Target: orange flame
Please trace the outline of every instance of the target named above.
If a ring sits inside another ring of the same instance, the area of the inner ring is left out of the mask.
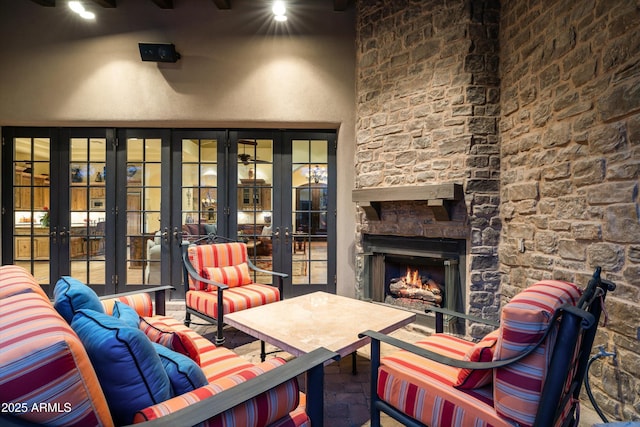
[[[404,280],[407,284],[420,288],[424,287],[423,286],[418,270],[411,270],[408,266],[407,268],[407,272]]]

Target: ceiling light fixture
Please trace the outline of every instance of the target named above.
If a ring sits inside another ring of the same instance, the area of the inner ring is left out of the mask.
[[[84,19],[88,20],[92,20],[96,18],[95,13],[86,10],[83,5],[80,1],[69,1],[68,4],[69,8],[74,12]]]
[[[272,10],[276,21],[283,22],[287,20],[286,13],[286,7],[284,1],[280,0],[276,0],[273,5]]]

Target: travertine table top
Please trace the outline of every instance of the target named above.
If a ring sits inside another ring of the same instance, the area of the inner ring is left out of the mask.
[[[368,330],[388,333],[415,321],[415,314],[410,312],[390,307],[323,292],[317,292],[254,308],[224,315],[225,323],[241,331],[275,346],[295,356],[299,356],[322,346],[338,353],[343,357],[355,351],[369,342],[368,338],[358,339],[358,333]]]

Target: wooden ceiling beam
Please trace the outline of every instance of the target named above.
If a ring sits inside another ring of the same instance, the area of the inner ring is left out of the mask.
[[[344,11],[348,8],[350,1],[348,0],[334,0],[334,11]]]
[[[154,4],[156,4],[159,8],[164,9],[173,9],[173,0],[152,0]]]
[[[42,6],[51,7],[55,7],[55,0],[32,0],[33,2]]]
[[[95,3],[105,8],[116,8],[116,0],[91,0]]]
[[[218,9],[231,9],[231,6],[230,1],[232,0],[213,0]]]

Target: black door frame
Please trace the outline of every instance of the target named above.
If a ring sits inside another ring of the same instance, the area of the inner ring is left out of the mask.
[[[51,170],[65,173],[51,173],[51,223],[69,223],[70,211],[60,207],[69,206],[69,142],[72,137],[104,137],[113,149],[107,151],[107,171],[116,171],[116,176],[106,181],[106,199],[109,209],[105,212],[107,240],[105,258],[116,260],[105,264],[105,291],[116,293],[145,288],[107,279],[120,276],[126,267],[126,251],[114,244],[118,239],[109,236],[126,235],[126,219],[117,219],[117,210],[126,211],[126,192],[117,190],[126,185],[126,168],[118,165],[126,165],[126,138],[158,138],[162,139],[161,229],[168,232],[168,239],[163,239],[161,270],[162,284],[181,284],[180,235],[181,219],[180,189],[181,185],[181,142],[183,138],[219,139],[219,167],[218,187],[225,190],[220,195],[220,219],[219,234],[231,238],[236,237],[237,221],[236,209],[237,205],[237,139],[243,137],[272,139],[274,143],[274,162],[277,155],[279,167],[274,166],[274,188],[291,188],[291,140],[296,139],[326,139],[329,143],[329,184],[327,251],[327,285],[286,286],[285,296],[289,297],[319,290],[335,293],[336,289],[336,158],[336,130],[205,129],[91,128],[5,127],[1,129],[3,138],[2,157],[2,263],[11,265],[14,256],[13,233],[13,167],[4,167],[13,163],[13,137],[49,138],[51,142]],[[69,239],[51,245],[50,258],[50,279],[52,283],[61,275],[69,274],[69,260],[65,261],[65,254],[69,254]],[[280,210],[282,226],[291,230],[291,196],[274,190],[272,204]],[[291,270],[291,245],[283,245],[280,254],[274,254],[274,267],[283,267],[287,258]],[[184,291],[177,286],[172,296],[184,298]],[[52,291],[43,285],[46,291]]]

